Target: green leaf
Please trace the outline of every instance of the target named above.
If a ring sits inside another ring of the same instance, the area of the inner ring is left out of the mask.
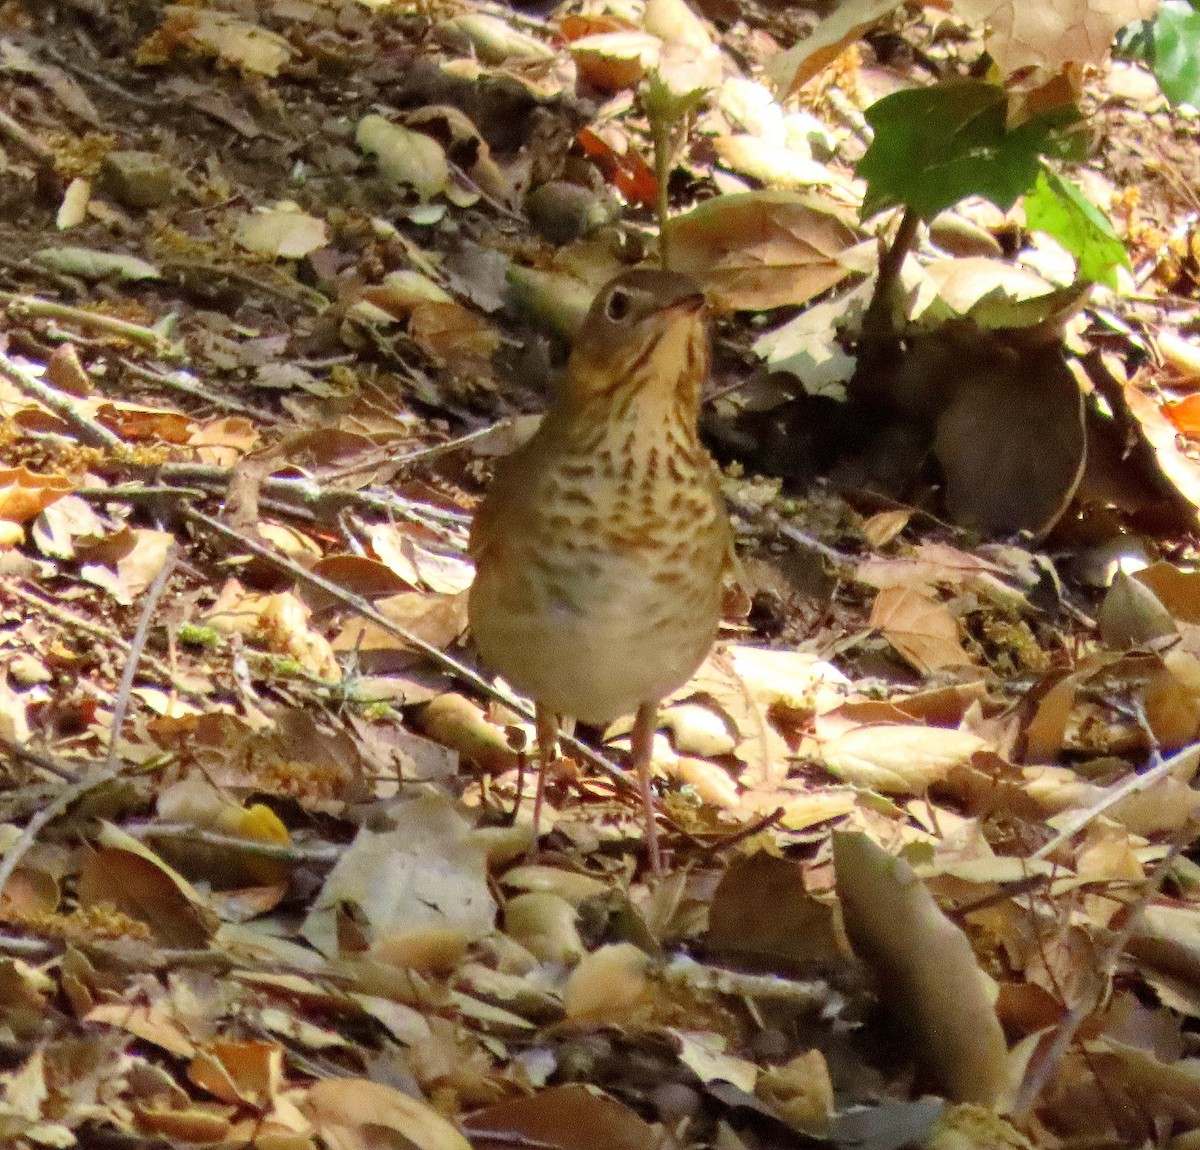
[[[862,213],[864,219],[886,209],[902,205],[928,220],[966,197],[979,194],[1006,211],[1036,183],[1042,155],[1063,156],[1076,153],[1082,140],[1071,130],[1081,119],[1076,108],[1065,105],[1010,130],[1006,122],[1008,99],[1003,88],[979,81],[947,83],[893,94],[868,107],[865,114],[876,135],[857,167],[857,174],[868,182]]]
[[[1187,0],[1163,0],[1153,25],[1152,35],[1154,71],[1161,89],[1172,104],[1187,103],[1200,108],[1200,15]]]
[[[1124,246],[1113,230],[1111,223],[1100,209],[1083,195],[1077,186],[1043,167],[1040,172],[1034,189],[1025,200],[1026,219],[1029,228],[1047,233],[1076,258],[1080,280],[1116,287],[1116,268],[1130,265]]]

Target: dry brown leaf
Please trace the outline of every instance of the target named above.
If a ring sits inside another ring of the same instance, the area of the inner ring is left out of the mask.
[[[301,1107],[331,1150],[379,1150],[382,1138],[421,1150],[472,1150],[470,1143],[441,1115],[424,1102],[384,1084],[356,1078],[333,1078],[314,1084]]]
[[[964,731],[913,725],[879,724],[856,728],[826,743],[820,755],[827,770],[852,785],[887,794],[920,795],[988,745],[984,739]]]
[[[149,926],[160,943],[166,946],[196,948],[205,944],[216,926],[216,917],[196,889],[152,851],[112,824],[104,823],[99,836],[100,848],[86,854],[78,881],[78,897],[81,906],[92,907],[107,904]]]
[[[1034,5],[1007,0],[954,0],[954,8],[972,25],[987,26],[986,48],[1003,75],[1008,76],[1024,68],[1036,67],[1049,74],[1057,74],[1069,65],[1101,65],[1110,59],[1114,37],[1119,29],[1137,20],[1150,20],[1158,6],[1158,0],[1051,0]]]
[[[697,278],[718,308],[729,311],[756,310],[803,304],[846,278],[852,271],[838,258],[857,241],[854,231],[834,213],[819,210],[798,194],[779,191],[759,191],[719,196],[670,221],[668,235],[674,269]]]
[[[432,792],[392,807],[393,828],[379,833],[364,828],[342,855],[312,904],[301,933],[331,958],[338,953],[336,921],[342,905],[356,905],[364,920],[369,940],[380,941],[393,935],[430,926],[460,929],[471,938],[479,938],[492,929],[497,908],[488,888],[485,846],[472,836],[472,828],[446,798]]]
[[[278,1043],[264,1040],[244,1040],[214,1039],[198,1050],[187,1070],[188,1080],[221,1101],[265,1109],[275,1100],[283,1085],[283,1049]]]
[[[502,1150],[516,1143],[539,1146],[545,1150],[579,1150],[584,1143],[588,1150],[658,1150],[661,1137],[659,1129],[646,1122],[632,1110],[596,1089],[585,1085],[572,1084],[551,1087],[530,1095],[487,1106],[471,1115],[463,1124],[476,1150]]]
[[[926,676],[950,668],[970,666],[972,661],[962,645],[957,620],[945,605],[918,591],[908,588],[886,588],[879,593],[873,606],[869,626],[878,630],[894,649],[921,674]]]
[[[901,0],[844,0],[833,13],[817,25],[812,34],[787,51],[779,53],[768,62],[767,73],[784,98],[804,84],[838,56],[847,46],[900,5]]]
[[[232,466],[252,452],[260,440],[259,432],[249,420],[239,415],[215,420],[201,425],[194,430],[187,441],[189,446],[195,449],[197,460],[219,466]]]
[[[203,616],[205,622],[222,633],[242,635],[263,645],[270,651],[296,660],[301,667],[318,677],[340,682],[341,668],[328,640],[308,626],[312,610],[289,591],[266,595],[246,591],[236,580],[228,580],[218,599]]]
[[[181,1022],[164,1003],[141,1005],[124,1002],[111,1002],[95,1005],[80,1021],[117,1027],[178,1057],[191,1058],[195,1053],[195,1046]]]
[[[835,833],[833,843],[837,888],[847,932],[857,954],[875,970],[881,995],[913,1036],[912,1054],[936,1077],[950,1100],[992,1105],[1007,1086],[1006,1042],[992,1003],[994,986],[979,966],[967,936],[943,914],[906,861],[890,855],[862,833]]]
[[[832,908],[807,890],[802,869],[798,864],[760,852],[734,861],[723,876],[712,898],[705,944],[707,953],[734,964],[781,974],[805,974],[823,965],[845,959],[844,942],[840,941]]]
[[[1160,561],[1134,573],[1133,578],[1147,586],[1178,621],[1191,624],[1200,624],[1200,571],[1184,571],[1171,563]]]

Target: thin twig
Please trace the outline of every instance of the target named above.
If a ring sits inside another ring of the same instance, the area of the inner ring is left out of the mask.
[[[0,108],[0,133],[24,148],[44,166],[53,167],[55,162],[54,152],[34,136],[10,115]]]
[[[1021,1084],[1011,1112],[1013,1121],[1019,1124],[1028,1116],[1041,1092],[1054,1076],[1062,1059],[1076,1036],[1080,1027],[1096,1008],[1097,1003],[1089,997],[1087,1001],[1076,1004],[1068,1011],[1049,1047],[1042,1058]],[[1186,845],[1195,836],[1196,826],[1190,822],[1177,835],[1168,852],[1158,863],[1146,880],[1141,894],[1132,906],[1122,927],[1112,936],[1100,967],[1107,983],[1111,981],[1119,961],[1150,899],[1157,893],[1169,870]]]
[[[27,295],[0,291],[0,301],[14,317],[46,318],[69,321],[81,327],[87,327],[146,346],[155,354],[167,358],[180,358],[183,354],[182,350],[156,330],[108,315]]]
[[[72,782],[77,781],[79,774],[59,764],[51,758],[8,738],[0,732],[0,748],[7,754],[25,764],[34,766],[65,781]]]
[[[111,772],[115,763],[119,736],[126,717],[134,679],[137,674],[151,624],[168,581],[175,569],[178,555],[178,544],[173,541],[168,550],[163,563],[149,587],[127,655],[123,672],[116,695],[111,722],[108,750],[103,770]]]
[[[464,527],[470,523],[470,516],[404,499],[392,493],[378,493],[327,488],[313,479],[270,476],[261,481],[260,494],[285,505],[297,506],[329,521],[348,507],[394,515],[426,525],[432,522]],[[223,494],[234,480],[235,468],[204,464],[176,463],[149,465],[122,463],[125,470],[138,472],[169,486],[194,486]],[[103,499],[105,489],[86,489],[78,493],[89,499]]]
[[[62,418],[74,428],[81,441],[91,446],[113,449],[124,446],[124,441],[117,435],[82,413],[75,403],[37,378],[28,370],[18,365],[4,353],[0,351],[0,376],[8,380],[22,392]]]
[[[277,415],[262,410],[226,394],[219,393],[204,385],[189,372],[183,370],[169,371],[158,371],[122,356],[115,356],[116,361],[125,370],[139,379],[198,398],[221,409],[241,413],[265,424],[276,424],[280,422]]]
[[[348,592],[337,584],[301,567],[292,561],[229,527],[220,521],[191,507],[183,509],[184,517],[235,544],[240,548],[286,572],[299,582],[319,590],[427,656],[460,681],[486,697],[512,710],[530,722],[536,722],[535,710],[529,703],[499,690],[472,669],[382,614],[364,598]],[[588,762],[612,777],[626,794],[639,795],[636,787],[619,768],[573,736],[561,736],[560,740]]]
[[[81,778],[66,787],[44,807],[33,814],[21,835],[5,853],[0,863],[0,894],[26,854],[34,844],[42,829],[86,793],[104,785],[118,776],[124,768],[124,764],[120,764],[114,769],[92,769]]]
[[[191,824],[171,824],[149,823],[143,824],[124,825],[123,829],[134,838],[150,840],[182,840],[192,844],[198,844],[282,862],[333,866],[345,852],[335,844],[303,844],[270,842],[221,833],[197,827]]]
[[[490,424],[445,442],[394,457],[392,448],[384,447],[367,452],[341,468],[323,472],[322,479],[326,482],[354,475],[384,463],[398,470],[409,468],[460,450],[472,443],[491,435],[500,424]]]
[[[10,595],[43,611],[56,620],[83,634],[98,638],[110,644],[128,658],[131,649],[128,643],[114,632],[69,611],[58,602],[51,602],[40,594],[24,588],[14,583],[4,583],[0,588],[0,595]],[[153,656],[143,656],[141,661],[177,693],[191,699],[202,700],[209,698],[206,694],[180,681],[175,672],[165,663]]]
[[[1200,742],[1188,746],[1149,770],[1132,776],[1120,784],[1108,789],[1098,802],[1069,819],[1054,837],[1032,854],[1032,859],[1045,859],[1098,817],[1128,796],[1148,789],[1163,778],[1173,774],[1189,759],[1196,759],[1200,754]]]

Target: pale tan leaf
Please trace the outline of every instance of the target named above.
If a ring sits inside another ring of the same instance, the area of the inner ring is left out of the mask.
[[[1008,1082],[1005,1037],[993,1007],[994,985],[980,968],[967,936],[943,914],[910,866],[859,833],[835,833],[833,843],[837,888],[846,928],[856,953],[875,970],[881,995],[913,1037],[911,1049],[952,1100],[992,1105]]]
[[[1023,68],[1037,67],[1050,74],[1056,74],[1069,64],[1101,65],[1110,58],[1114,37],[1119,29],[1132,22],[1151,18],[1158,6],[1158,0],[1045,0],[1037,4],[1021,3],[1016,0],[954,0],[954,7],[970,24],[987,26],[986,47],[1005,77]]]
[[[271,208],[242,216],[237,226],[236,237],[238,243],[257,254],[290,259],[300,259],[329,243],[325,221],[302,211],[296,204],[285,200]]]
[[[881,590],[873,605],[869,626],[878,630],[901,656],[923,675],[950,668],[970,666],[972,661],[962,645],[958,623],[947,607],[919,591],[911,588],[894,587]]]
[[[775,56],[768,63],[767,72],[783,98],[805,83],[839,55],[847,46],[900,5],[903,0],[844,0],[831,15],[819,23],[810,35],[790,49]]]
[[[314,1084],[301,1107],[331,1150],[374,1150],[382,1145],[381,1138],[420,1150],[471,1150],[471,1146],[452,1124],[424,1102],[389,1086],[363,1079],[333,1078]]]
[[[826,743],[821,753],[824,764],[831,773],[852,785],[887,794],[921,794],[988,745],[984,739],[963,731],[915,725],[875,724],[854,729]]]
[[[761,309],[802,304],[843,280],[852,271],[839,258],[857,239],[851,227],[835,214],[818,210],[796,192],[762,191],[719,196],[672,220],[668,224],[670,249],[675,269],[690,275],[703,284],[716,305],[724,310]]]

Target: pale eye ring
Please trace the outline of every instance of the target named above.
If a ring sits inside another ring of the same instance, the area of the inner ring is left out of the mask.
[[[605,305],[605,316],[611,321],[619,323],[629,318],[632,310],[632,300],[630,294],[622,288],[617,288],[612,291]]]

